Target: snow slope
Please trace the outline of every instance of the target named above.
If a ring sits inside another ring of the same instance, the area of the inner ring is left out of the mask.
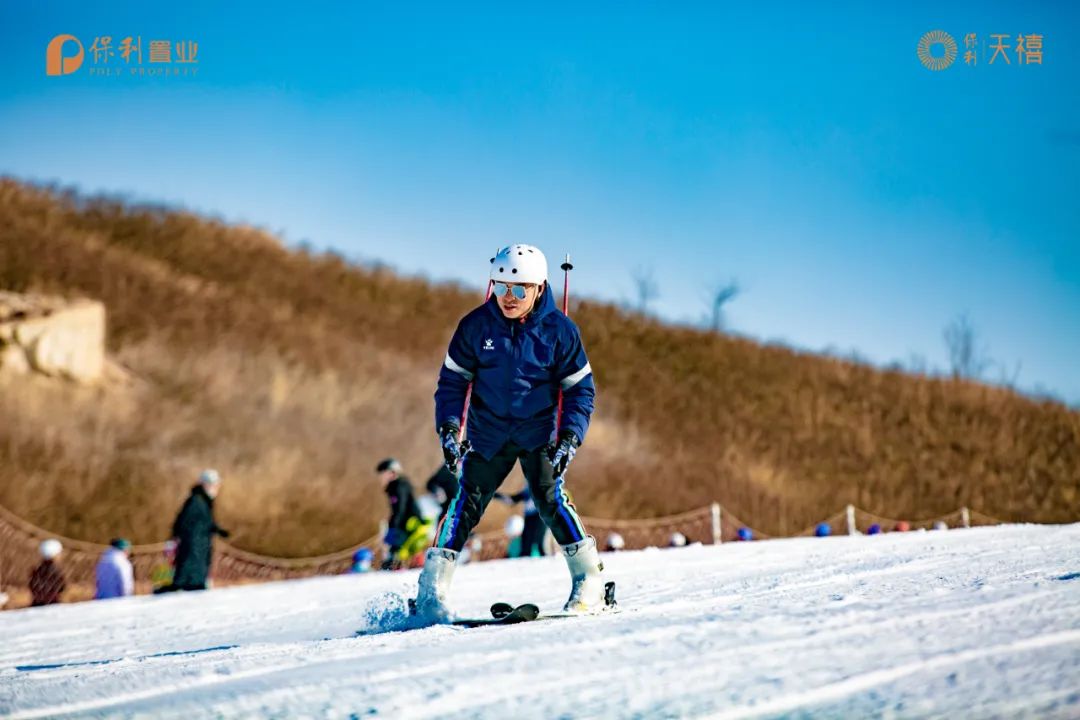
[[[802,539],[626,553],[604,557],[626,611],[616,615],[467,630],[445,627],[353,637],[359,627],[375,632],[386,619],[387,591],[411,592],[416,572],[324,578],[163,597],[144,597],[0,613],[0,713],[17,717],[94,716],[213,717],[342,717],[376,714],[394,717],[857,717],[1080,717],[1080,525],[1007,527],[852,538]],[[536,601],[549,610],[561,604],[569,584],[560,557],[492,562],[462,567],[455,578],[455,601],[464,613],[484,615],[491,600]]]

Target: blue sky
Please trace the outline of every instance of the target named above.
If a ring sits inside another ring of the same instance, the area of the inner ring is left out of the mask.
[[[634,268],[652,267],[660,290],[654,311],[672,321],[698,321],[710,286],[733,277],[744,290],[727,311],[731,330],[808,349],[855,350],[877,364],[922,355],[932,367],[948,365],[941,329],[960,312],[968,313],[992,359],[1020,372],[1020,385],[1080,401],[1080,36],[1080,10],[1068,3],[836,4],[815,10],[804,3],[649,3],[349,4],[197,3],[111,3],[108,10],[73,2],[0,4],[0,174],[181,205],[233,221],[245,221],[353,258],[382,260],[401,270],[481,286],[492,251],[509,242],[537,243],[553,258],[574,254],[573,290],[602,299],[630,299]],[[57,33],[75,34],[88,48],[97,35],[198,41],[197,77],[91,77],[89,57],[72,76],[45,77],[45,46]],[[915,56],[917,40],[934,28],[962,37],[1008,33],[1012,64],[987,65],[989,50],[980,46],[978,64],[931,72]],[[1043,65],[1020,65],[1011,49],[1018,33],[1044,35]]]

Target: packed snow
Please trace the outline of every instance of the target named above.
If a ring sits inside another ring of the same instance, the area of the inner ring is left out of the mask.
[[[69,716],[238,717],[608,717],[1080,717],[1080,525],[1002,527],[861,537],[808,538],[605,554],[606,575],[617,582],[622,613],[474,629],[440,626],[404,632],[391,631],[405,595],[413,593],[417,572],[376,573],[222,589],[206,592],[74,604],[0,613],[0,713],[19,718]],[[461,615],[484,616],[492,601],[535,602],[547,610],[559,609],[570,585],[561,557],[494,561],[464,566],[457,571],[453,599]]]

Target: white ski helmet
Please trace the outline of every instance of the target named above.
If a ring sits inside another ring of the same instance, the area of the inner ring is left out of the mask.
[[[61,554],[62,550],[62,545],[58,540],[50,538],[43,541],[39,547],[39,551],[42,557],[47,560],[52,560]]]
[[[491,261],[490,280],[497,282],[542,284],[548,280],[548,268],[546,258],[539,248],[530,245],[516,244],[501,249]]]
[[[220,483],[221,479],[219,473],[214,469],[207,469],[202,471],[199,477],[199,482],[204,485],[216,485]]]
[[[520,515],[513,515],[507,519],[505,526],[505,534],[511,539],[516,538],[521,536],[524,530],[524,518]]]

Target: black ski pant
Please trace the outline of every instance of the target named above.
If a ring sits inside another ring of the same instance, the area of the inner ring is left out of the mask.
[[[575,509],[563,487],[561,479],[557,481],[545,446],[527,451],[510,440],[489,461],[473,450],[463,457],[458,491],[439,527],[434,547],[461,551],[494,495],[515,464],[519,462],[540,516],[560,545],[572,544],[585,539],[586,533]]]

